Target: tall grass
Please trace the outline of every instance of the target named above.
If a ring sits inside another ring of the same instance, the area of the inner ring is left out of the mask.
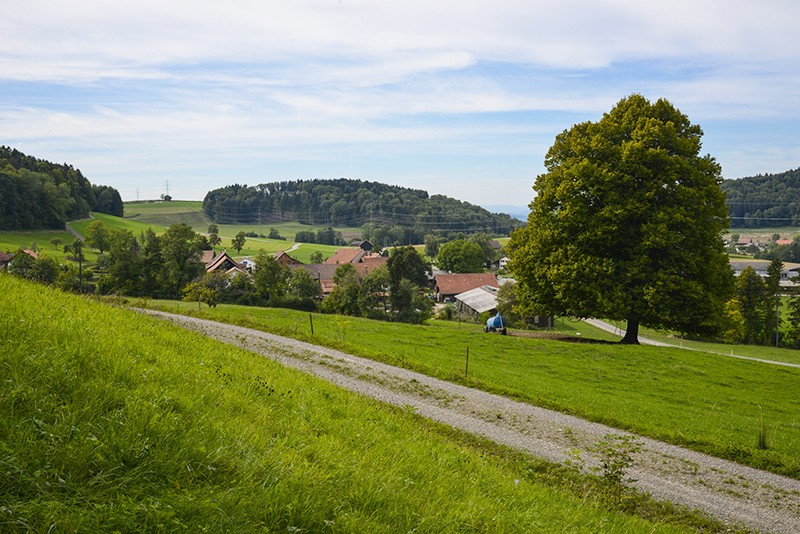
[[[320,532],[678,532],[684,529],[610,511],[591,498],[540,483],[531,464],[455,440],[404,410],[389,408],[244,351],[220,344],[148,317],[0,275],[0,481],[0,531],[73,532],[119,531]]]
[[[308,314],[294,311],[222,305],[214,309],[200,309],[188,303],[152,301],[150,306],[248,326],[317,343],[501,394],[757,467],[800,479],[800,405],[791,392],[800,390],[800,370],[675,348],[595,343],[581,343],[484,334],[480,325],[437,322],[427,326],[409,325],[323,315],[314,315],[314,337],[310,333]],[[769,450],[758,449],[757,440],[763,415],[763,421],[771,429]],[[464,379],[465,347],[469,347],[469,377]]]

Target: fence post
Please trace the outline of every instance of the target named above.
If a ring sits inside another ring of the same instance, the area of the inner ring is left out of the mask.
[[[469,376],[468,375],[469,355],[469,348],[467,345],[466,350],[466,356],[465,373],[465,377]]]
[[[313,318],[313,317],[311,313],[309,313],[310,326],[311,330],[311,334],[313,337],[314,333]]]

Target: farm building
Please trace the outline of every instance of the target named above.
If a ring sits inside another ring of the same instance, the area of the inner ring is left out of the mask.
[[[466,273],[462,274],[442,274],[435,276],[435,290],[437,301],[441,302],[446,301],[451,301],[459,294],[477,288],[484,286],[490,286],[495,288],[499,288],[497,277],[492,273]]]
[[[456,307],[459,313],[467,315],[478,315],[485,312],[494,312],[497,307],[497,298],[498,288],[487,285],[466,291],[455,296]]]

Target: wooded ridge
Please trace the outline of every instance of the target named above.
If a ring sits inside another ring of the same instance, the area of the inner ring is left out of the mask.
[[[731,228],[744,227],[763,227],[800,226],[800,168],[779,173],[760,175],[732,180],[724,180],[721,186],[727,195],[726,202],[729,208],[730,224]]]
[[[481,232],[506,235],[522,223],[506,214],[495,214],[479,206],[441,195],[429,195],[426,191],[359,180],[341,178],[330,180],[302,180],[267,183],[253,186],[235,184],[211,191],[204,198],[203,209],[207,216],[217,223],[230,224],[242,224],[280,222],[296,220],[306,224],[356,227],[368,224],[386,227],[399,226],[416,228],[424,233]]]
[[[119,192],[112,187],[91,184],[79,170],[68,164],[57,164],[30,156],[6,146],[0,146],[0,230],[63,229],[66,221],[88,217],[91,210],[118,216],[123,216],[123,205]]]

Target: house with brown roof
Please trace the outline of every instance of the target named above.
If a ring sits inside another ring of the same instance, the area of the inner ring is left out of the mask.
[[[354,264],[359,262],[366,253],[366,251],[360,248],[351,247],[339,248],[331,257],[329,257],[323,262],[326,264],[336,265],[350,263]]]
[[[224,251],[205,264],[206,272],[213,272],[221,269],[228,274],[237,273],[247,273],[248,271],[241,265],[228,255],[226,251]]]
[[[335,272],[342,264],[332,264],[324,263],[322,264],[304,264],[290,265],[289,268],[293,270],[299,268],[306,270],[311,274],[313,278],[319,282],[321,286],[323,295],[328,296],[335,286],[334,278]],[[385,260],[383,263],[363,262],[352,264],[359,279],[365,278],[369,273],[385,264]]]
[[[274,257],[277,263],[284,267],[295,265],[299,265],[303,263],[290,256],[287,252],[283,251],[279,251],[274,254]]]
[[[446,300],[453,301],[456,295],[484,286],[499,288],[499,284],[496,275],[492,273],[464,273],[462,274],[442,274],[435,276],[435,292],[437,301],[442,302]]]

